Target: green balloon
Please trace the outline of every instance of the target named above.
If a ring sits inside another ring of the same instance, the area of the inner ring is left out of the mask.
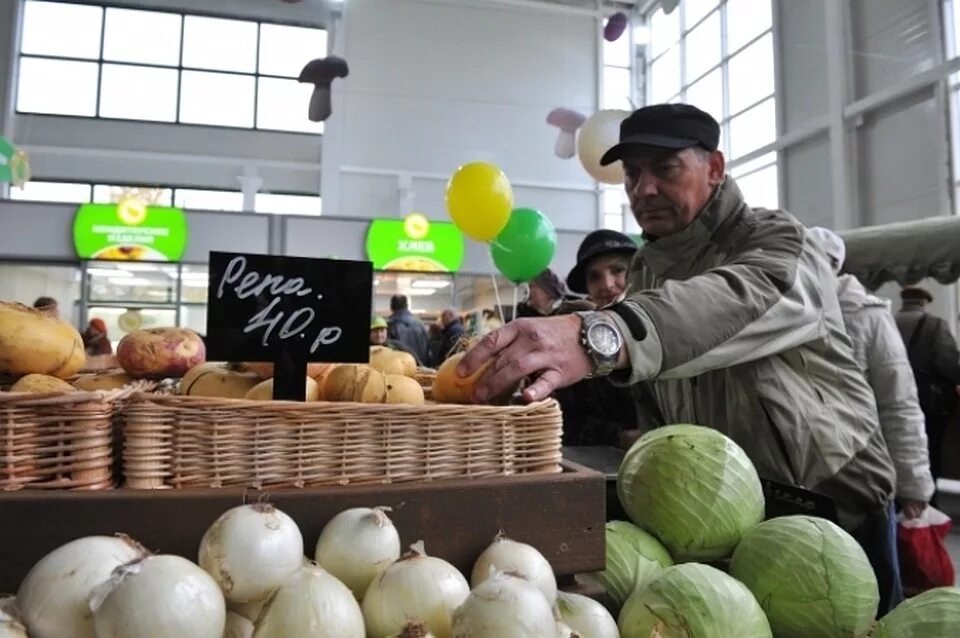
[[[527,208],[520,208],[512,211],[506,226],[490,245],[492,259],[500,273],[509,280],[515,283],[523,283],[533,279],[546,270],[552,260],[556,250],[557,242],[556,232],[550,220],[538,210]]]

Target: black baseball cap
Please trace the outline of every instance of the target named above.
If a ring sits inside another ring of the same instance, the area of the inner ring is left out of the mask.
[[[635,111],[620,123],[619,143],[608,150],[601,158],[600,164],[605,166],[624,157],[632,147],[648,146],[679,150],[699,146],[709,151],[717,151],[720,134],[720,126],[714,118],[705,112],[691,105],[683,104],[660,104],[644,107]]]
[[[590,261],[596,257],[605,254],[623,254],[632,256],[639,248],[636,242],[623,233],[607,229],[601,229],[592,232],[585,237],[578,249],[576,264],[569,274],[566,281],[569,289],[577,293],[586,294],[586,268]]]

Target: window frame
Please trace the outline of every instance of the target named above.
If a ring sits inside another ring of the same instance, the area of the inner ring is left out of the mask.
[[[115,181],[109,183],[101,180],[41,179],[32,180],[28,183],[53,184],[67,184],[86,187],[88,191],[87,200],[80,202],[57,200],[44,200],[9,197],[6,201],[62,204],[78,206],[87,203],[107,203],[95,199],[95,190],[97,186],[120,187],[153,188],[170,191],[170,206],[176,206],[176,195],[178,190],[230,193],[235,194],[239,192],[242,196],[242,191],[223,188],[214,188],[183,184],[176,185],[162,184],[150,184]],[[189,210],[236,214],[253,214],[277,216],[318,217],[324,216],[322,205],[323,198],[321,194],[282,190],[276,191],[261,191],[256,194],[270,195],[293,196],[309,198],[315,198],[320,201],[320,213],[287,213],[257,210],[234,210],[191,208],[184,208]],[[164,207],[169,204],[159,204]]]
[[[78,61],[98,64],[95,116],[23,111],[19,110],[19,85],[14,88],[14,110],[17,115],[27,115],[35,117],[52,117],[87,120],[195,127],[300,135],[315,137],[323,136],[324,131],[297,131],[258,127],[260,78],[296,80],[296,76],[286,76],[260,72],[260,32],[264,24],[315,29],[327,32],[327,53],[329,53],[330,37],[328,28],[289,21],[249,19],[207,11],[186,11],[160,7],[134,7],[107,2],[84,3],[68,0],[39,0],[47,3],[91,5],[102,8],[99,52],[97,58],[84,58],[44,54],[23,53],[19,48],[16,53],[16,65],[24,58],[42,59],[58,61]],[[176,106],[176,116],[173,121],[101,116],[103,76],[104,64],[177,71]],[[109,9],[133,9],[141,11],[178,15],[181,19],[178,61],[176,66],[150,63],[120,61],[104,58],[107,14]],[[254,78],[253,103],[253,123],[250,127],[231,125],[190,123],[181,121],[181,102],[184,71],[197,71]],[[183,66],[184,35],[186,20],[190,16],[234,20],[256,24],[255,55],[255,69],[253,73]]]
[[[687,24],[687,0],[681,0],[676,9],[678,13],[678,35],[673,45],[644,61],[644,79],[643,96],[646,104],[651,103],[651,70],[653,64],[675,49],[678,53],[679,65],[680,90],[663,102],[686,101],[688,89],[715,72],[720,71],[722,113],[718,120],[721,130],[720,150],[724,152],[728,162],[736,165],[729,172],[734,178],[747,176],[776,165],[778,207],[781,203],[784,195],[780,165],[782,154],[774,151],[774,161],[761,166],[752,166],[754,160],[748,160],[749,170],[737,171],[736,164],[740,157],[747,157],[758,149],[736,157],[732,156],[731,122],[736,118],[765,103],[771,101],[776,115],[780,106],[776,70],[776,39],[777,25],[776,6],[771,6],[770,24],[743,42],[735,50],[729,50],[728,5],[729,0],[715,0],[715,6],[691,24]],[[769,93],[733,112],[730,107],[730,61],[767,36],[771,38],[774,60],[774,72],[772,85]],[[698,76],[691,78],[686,77],[686,56],[688,36],[716,13],[720,16],[720,53],[719,62],[704,70]],[[645,25],[651,25],[653,16],[660,6],[655,6],[643,16]],[[650,28],[645,45],[647,51],[652,50],[653,36]],[[780,131],[776,128],[773,143]],[[764,0],[772,4],[773,0]]]

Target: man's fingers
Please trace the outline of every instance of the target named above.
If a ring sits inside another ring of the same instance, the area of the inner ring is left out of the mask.
[[[550,364],[551,353],[530,349],[530,343],[524,344],[518,341],[502,352],[494,363],[485,373],[478,383],[475,400],[482,403],[493,397],[499,396],[512,388],[521,380],[545,368]]]
[[[548,369],[542,374],[523,392],[523,396],[526,401],[531,402],[542,400],[546,398],[563,385],[563,378],[561,373],[557,370],[553,369]]]
[[[513,342],[518,335],[516,323],[510,323],[503,327],[493,331],[484,336],[474,347],[469,350],[457,367],[456,372],[458,376],[465,377],[472,375],[485,363]]]

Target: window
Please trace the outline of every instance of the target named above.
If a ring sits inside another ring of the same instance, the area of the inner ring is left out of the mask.
[[[645,92],[647,104],[683,101],[694,105],[711,114],[721,125],[721,148],[735,167],[737,159],[775,141],[777,135],[771,0],[681,0],[680,5],[667,16],[660,7],[647,18],[650,36],[647,43],[648,57]],[[754,181],[773,179],[773,188],[768,188],[766,193],[776,193],[776,154],[765,155],[775,165],[762,168]],[[776,205],[776,200],[762,205]]]
[[[188,209],[238,212],[243,210],[243,194],[239,191],[164,187],[166,186],[89,184],[47,181],[29,181],[21,188],[11,187],[10,200],[54,202],[59,203],[117,203],[128,197],[134,197],[150,205],[178,207]],[[258,213],[288,215],[317,216],[322,214],[322,198],[318,195],[259,192],[255,196],[254,212]],[[611,189],[622,193],[622,187]]]
[[[779,207],[777,160],[777,153],[773,152],[737,166],[731,170],[731,174],[742,192],[747,203],[753,207],[774,208]]]
[[[320,215],[322,211],[322,199],[318,196],[312,196],[266,193],[258,193],[255,202],[255,212],[262,213],[301,215]]]
[[[29,0],[25,4],[16,107],[19,112],[234,127],[320,134],[324,123],[309,122],[307,114],[312,85],[300,84],[296,79],[307,61],[326,55],[328,43],[325,29],[189,15],[172,12]]]
[[[85,203],[90,201],[91,195],[91,188],[89,184],[58,182],[28,181],[21,187],[10,187],[10,200],[33,201],[67,203]]]

